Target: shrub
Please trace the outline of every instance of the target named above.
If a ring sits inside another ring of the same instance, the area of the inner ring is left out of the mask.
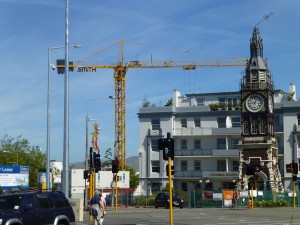
[[[254,202],[254,206],[257,207],[286,207],[288,206],[288,202],[286,200],[280,199],[278,200],[268,200],[258,201]]]

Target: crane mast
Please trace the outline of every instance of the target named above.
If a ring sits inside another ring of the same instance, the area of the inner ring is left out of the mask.
[[[114,156],[119,162],[119,166],[121,170],[124,170],[126,166],[126,76],[126,68],[122,66],[114,68],[114,74],[115,96],[115,135],[114,152]]]
[[[226,60],[159,60],[137,61],[132,61],[124,62],[124,41],[120,41],[121,46],[118,58],[117,64],[106,65],[82,63],[82,61],[79,61],[75,64],[68,66],[72,69],[77,68],[77,72],[94,72],[98,69],[114,69],[115,109],[115,135],[114,152],[114,156],[119,162],[119,170],[125,170],[126,166],[126,73],[128,69],[144,69],[151,68],[149,69],[160,68],[181,68],[185,70],[194,70],[199,67],[225,67],[246,66],[248,59],[246,58],[233,58]],[[65,67],[64,63],[57,63],[57,70],[62,69]],[[64,60],[56,60],[58,62]]]

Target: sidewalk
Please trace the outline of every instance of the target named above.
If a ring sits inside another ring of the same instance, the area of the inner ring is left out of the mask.
[[[76,224],[79,225],[88,225],[93,224],[93,221],[89,221],[89,212],[88,211],[84,211],[83,216],[83,221],[76,221]]]

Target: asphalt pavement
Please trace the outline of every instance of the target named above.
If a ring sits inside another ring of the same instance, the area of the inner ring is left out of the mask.
[[[174,208],[172,215],[173,221],[173,225],[293,225],[300,224],[300,208],[294,209],[290,207],[283,208],[269,208],[239,209],[217,208],[182,208],[184,209]],[[119,208],[116,212],[114,208],[108,208],[103,225],[170,225],[170,213],[169,209],[159,208],[160,209],[148,208],[133,208]],[[88,212],[84,212],[84,221],[78,221],[76,225],[91,225],[94,223],[89,221],[89,217]]]

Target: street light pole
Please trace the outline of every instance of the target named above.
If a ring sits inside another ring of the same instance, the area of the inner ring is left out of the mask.
[[[65,15],[65,76],[64,97],[64,121],[63,142],[63,191],[66,197],[69,198],[69,144],[69,50],[68,52],[69,46],[69,0],[66,0]]]
[[[48,192],[51,189],[50,184],[50,119],[51,115],[50,108],[50,102],[51,90],[50,85],[51,87],[50,80],[51,82],[50,77],[51,69],[54,70],[57,68],[53,65],[55,64],[51,64],[51,59],[50,54],[52,50],[58,49],[65,48],[65,46],[58,46],[56,47],[52,47],[48,48],[48,76],[47,95],[47,138],[46,149],[47,153],[46,166],[46,188]],[[70,47],[78,48],[82,47],[79,45],[70,45]]]

